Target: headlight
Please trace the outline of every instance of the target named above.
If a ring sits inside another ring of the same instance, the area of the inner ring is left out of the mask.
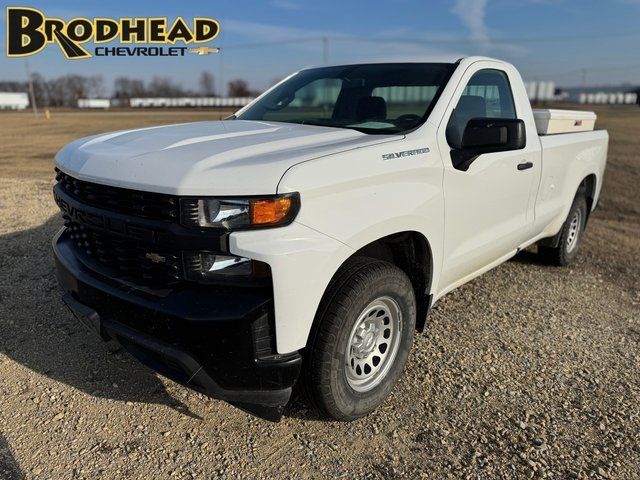
[[[240,281],[244,276],[247,280],[250,278],[256,281],[260,279],[268,279],[270,275],[270,270],[267,264],[247,258],[204,251],[193,251],[189,252],[183,252],[185,269],[185,276],[187,280],[199,282],[215,282],[217,279],[226,283],[235,279]]]
[[[202,199],[188,198],[181,199],[181,220],[184,225],[190,227],[217,228],[228,230],[246,229],[287,225],[293,221],[299,209],[299,193],[241,199],[224,199],[206,198]]]

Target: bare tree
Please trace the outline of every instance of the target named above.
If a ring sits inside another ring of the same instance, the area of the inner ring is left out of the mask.
[[[89,97],[96,98],[104,97],[105,95],[104,80],[102,76],[96,75],[98,76],[92,76],[87,79],[87,92]]]
[[[46,107],[50,106],[49,93],[49,86],[47,80],[43,78],[38,72],[31,74],[34,91],[34,95],[36,100],[36,104],[41,106]]]
[[[231,97],[246,97],[251,96],[251,92],[249,89],[248,84],[245,80],[239,79],[234,79],[228,83],[228,95]]]
[[[184,89],[175,83],[168,77],[159,77],[155,76],[149,83],[147,89],[148,96],[165,97],[179,97],[187,95]]]
[[[87,76],[72,74],[50,79],[46,79],[38,73],[32,73],[34,94],[37,104],[46,107],[76,107],[78,98],[93,98],[105,96],[106,92],[103,76]],[[169,97],[194,96],[198,94],[183,88],[168,77],[154,77],[150,82],[146,83],[142,80],[123,76],[115,79],[113,87],[113,97],[117,99],[127,99],[135,97]],[[235,79],[228,83],[228,95],[237,97],[256,96],[259,92],[252,91],[245,80]],[[210,96],[215,95],[215,85],[214,76],[209,72],[203,71],[200,77],[200,94]],[[30,89],[26,81],[0,81],[0,91],[17,92],[26,92]]]
[[[63,95],[62,102],[64,106],[76,106],[78,98],[85,98],[89,96],[89,82],[87,78],[80,75],[68,75],[59,79],[62,83],[62,89]]]
[[[204,71],[201,74],[199,82],[200,84],[200,92],[205,96],[213,96],[215,91],[215,85],[214,76],[210,72]]]
[[[114,82],[114,98],[125,99],[135,97],[143,97],[147,96],[146,89],[142,80],[125,77],[117,77]]]

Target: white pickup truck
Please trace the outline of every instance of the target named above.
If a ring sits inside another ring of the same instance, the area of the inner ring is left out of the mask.
[[[226,120],[163,126],[97,135],[70,143],[56,155],[57,181],[53,191],[66,223],[53,242],[59,280],[67,304],[77,317],[107,340],[115,340],[136,358],[167,377],[268,419],[279,420],[296,382],[321,413],[338,420],[352,420],[373,411],[387,396],[403,372],[415,330],[422,331],[431,306],[443,295],[536,243],[542,260],[561,266],[572,261],[601,189],[608,145],[607,131],[593,131],[594,115],[588,112],[532,111],[520,75],[512,65],[491,58],[471,57],[448,63],[390,63],[334,66],[302,70],[290,76]]]

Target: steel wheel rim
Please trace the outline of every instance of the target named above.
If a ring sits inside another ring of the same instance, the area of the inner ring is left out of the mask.
[[[376,299],[366,306],[359,315],[350,333],[345,354],[345,371],[347,382],[352,389],[358,392],[366,392],[378,386],[388,374],[398,352],[402,333],[402,314],[399,304],[387,295]]]
[[[567,236],[566,245],[567,252],[571,252],[576,246],[578,242],[582,220],[582,215],[580,210],[576,210],[571,220],[569,227],[569,231]]]

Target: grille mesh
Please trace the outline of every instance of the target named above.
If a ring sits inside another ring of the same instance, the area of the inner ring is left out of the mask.
[[[198,226],[198,200],[190,198],[183,198],[181,201],[180,212],[181,218],[184,225],[194,226]]]
[[[56,179],[66,193],[85,204],[119,213],[134,215],[146,218],[168,221],[177,221],[179,213],[178,198],[174,196],[115,187],[97,184],[76,179],[56,169]]]
[[[154,247],[147,247],[119,237],[101,232],[67,220],[65,224],[69,237],[73,242],[80,259],[90,266],[97,265],[118,271],[122,278],[143,282],[151,286],[171,286],[181,281],[183,277],[182,260],[180,253],[159,250]]]

